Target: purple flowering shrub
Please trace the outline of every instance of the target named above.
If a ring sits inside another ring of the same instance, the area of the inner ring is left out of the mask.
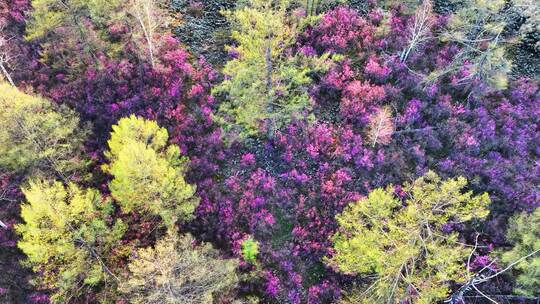
[[[469,105],[456,110],[456,118],[448,124],[450,133],[454,140],[454,145],[447,158],[439,163],[439,169],[444,172],[451,172],[471,177],[475,189],[482,189],[489,192],[492,198],[496,200],[495,208],[502,213],[510,213],[514,210],[532,210],[540,205],[540,190],[537,186],[540,182],[540,135],[539,130],[540,124],[539,111],[540,94],[537,84],[524,78],[514,83],[513,87],[503,92],[496,92],[483,96],[471,98]]]
[[[242,240],[251,235],[261,244],[259,257],[264,297],[280,302],[301,303],[325,303],[337,298],[351,279],[337,274],[322,264],[322,257],[332,254],[330,238],[336,228],[334,217],[349,203],[367,194],[371,189],[410,181],[432,169],[447,177],[464,176],[468,178],[472,189],[478,193],[488,191],[493,201],[491,218],[482,228],[489,236],[481,239],[489,248],[478,254],[475,263],[481,265],[486,253],[503,240],[505,218],[515,210],[524,209],[529,210],[538,205],[539,153],[538,116],[539,92],[536,83],[523,79],[513,82],[508,90],[495,91],[485,87],[477,78],[466,84],[456,80],[468,75],[467,68],[426,82],[426,77],[450,63],[459,46],[432,40],[429,47],[421,47],[410,54],[406,62],[400,60],[399,53],[406,45],[407,30],[413,20],[396,9],[386,19],[376,10],[364,17],[347,8],[338,8],[325,14],[317,24],[306,29],[298,39],[298,50],[309,56],[328,52],[342,56],[323,77],[315,80],[310,92],[315,103],[315,121],[296,121],[278,131],[272,139],[251,139],[233,146],[220,173],[223,177],[215,198],[204,200],[199,209],[199,219],[220,242],[238,252]],[[373,144],[368,138],[368,126],[374,115],[384,108],[391,109],[394,130],[390,142]],[[434,16],[433,32],[445,26],[445,16]],[[473,235],[467,227],[455,226],[447,229],[462,231],[465,239],[471,239]]]
[[[208,94],[208,88],[217,75],[202,59],[195,63],[187,52],[181,48],[178,41],[171,36],[165,35],[160,38],[159,48],[156,55],[160,60],[153,69],[150,64],[131,55],[124,58],[110,58],[103,54],[98,57],[99,65],[87,67],[76,79],[66,78],[66,73],[55,73],[52,67],[42,66],[37,70],[35,79],[31,84],[42,94],[60,104],[65,104],[79,111],[82,119],[92,121],[95,128],[95,133],[102,141],[107,138],[111,126],[120,118],[133,113],[156,121],[177,131],[192,123],[183,119],[189,107],[196,107],[200,105],[201,109],[189,109],[193,112],[201,111],[201,115],[207,115],[213,102],[212,98]],[[126,53],[135,52],[127,46]]]
[[[422,77],[447,64],[456,51],[456,46],[449,44],[431,45],[431,49],[412,54],[406,64],[401,62],[395,57],[402,47],[401,37],[406,36],[407,17],[399,17],[398,11],[388,21],[391,31],[373,42],[372,51],[366,48],[356,49],[360,43],[346,36],[348,48],[341,51],[345,59],[333,68],[314,89],[315,99],[322,107],[339,109],[333,118],[342,127],[350,123],[354,132],[361,133],[370,115],[380,107],[389,106],[394,109],[395,132],[393,141],[382,149],[387,157],[397,153],[403,154],[398,158],[415,162],[398,164],[395,169],[409,171],[416,175],[427,168],[435,168],[449,175],[464,175],[472,181],[476,191],[488,191],[495,201],[496,207],[508,211],[516,208],[529,210],[538,206],[538,170],[539,150],[537,105],[540,97],[537,85],[532,81],[521,79],[514,82],[508,90],[495,92],[476,80],[468,84],[456,83],[456,75],[450,75],[432,82],[423,82]],[[328,41],[327,37],[314,34],[311,41],[304,37],[305,44],[320,46]],[[355,27],[369,27],[357,21],[348,32],[363,32]],[[324,30],[328,28],[325,15],[321,20]],[[355,62],[347,57],[350,52],[361,55],[354,57]],[[436,26],[444,26],[444,17],[440,17]],[[378,20],[373,13],[368,16],[374,23]],[[341,15],[340,19],[350,20],[355,18]],[[465,66],[459,76],[468,73]],[[348,10],[349,14],[354,16],[356,12]],[[363,35],[356,38],[365,41]]]

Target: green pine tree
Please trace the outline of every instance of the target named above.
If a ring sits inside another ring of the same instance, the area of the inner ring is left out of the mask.
[[[108,142],[109,150],[105,154],[109,161],[109,165],[104,165],[103,169],[114,177],[109,186],[112,195],[119,203],[124,212],[139,211],[161,216],[166,225],[171,226],[179,219],[189,219],[198,203],[195,193],[196,187],[187,183],[184,177],[188,162],[187,157],[181,157],[179,148],[174,145],[167,145],[168,135],[167,130],[158,126],[156,122],[133,116],[120,119],[117,125],[113,126],[111,138]]]
[[[219,258],[219,253],[208,244],[203,244],[195,247],[192,235],[178,236],[177,231],[173,231],[157,242],[154,248],[144,248],[139,250],[136,257],[131,260],[129,266],[130,273],[127,279],[121,286],[120,290],[124,293],[131,303],[159,303],[206,304],[218,303],[218,299],[224,295],[237,284],[238,279],[235,273],[238,261],[233,259],[225,260]]]
[[[455,222],[461,223],[487,216],[488,212],[486,208],[490,202],[487,194],[475,196],[470,192],[462,192],[468,183],[463,177],[442,181],[434,172],[428,172],[425,176],[404,187],[407,196],[404,200],[395,195],[393,187],[373,190],[367,197],[349,205],[337,219],[340,228],[333,238],[335,254],[327,260],[328,264],[337,268],[341,272],[361,275],[369,278],[370,284],[351,294],[351,303],[396,303],[406,301],[410,303],[435,303],[448,295],[450,282],[458,282],[466,279],[465,260],[470,251],[458,241],[458,233],[444,233],[443,226],[448,223]]]
[[[112,215],[113,207],[110,200],[105,200],[98,191],[92,189],[83,190],[71,183],[66,188],[61,182],[51,182],[40,180],[31,180],[28,187],[22,189],[27,202],[21,205],[21,216],[24,222],[16,226],[16,230],[22,235],[17,246],[26,254],[27,260],[23,263],[41,274],[34,281],[39,286],[53,291],[51,299],[53,303],[67,303],[71,299],[83,295],[90,289],[95,287],[104,282],[116,284],[116,277],[109,268],[107,257],[123,235],[126,227],[119,219],[110,225],[108,218]]]
[[[82,156],[80,149],[86,137],[89,127],[80,127],[79,118],[75,112],[63,107],[57,108],[49,101],[43,98],[26,94],[16,88],[5,83],[0,83],[0,143],[0,166],[22,173],[35,173],[40,172],[46,175],[54,175],[67,180],[71,174],[84,168],[86,164]]]
[[[266,123],[266,131],[271,137],[273,131],[295,116],[300,117],[309,111],[311,104],[307,91],[308,85],[312,82],[309,73],[325,69],[326,55],[320,58],[314,57],[307,57],[299,54],[291,55],[287,54],[293,44],[301,21],[293,18],[288,10],[289,1],[284,0],[276,1],[251,0],[249,4],[232,12],[227,12],[226,16],[232,27],[232,37],[238,45],[233,50],[238,53],[237,58],[228,61],[223,70],[227,78],[215,89],[214,94],[223,95],[225,100],[221,105],[217,117],[227,132],[231,131],[243,137],[257,134]]]
[[[540,296],[540,208],[529,214],[524,213],[514,216],[510,221],[507,236],[508,240],[514,245],[512,249],[502,254],[502,260],[508,264],[518,261],[528,255],[533,254],[530,258],[524,259],[513,267],[516,274],[516,286],[515,291],[519,294],[531,296]]]

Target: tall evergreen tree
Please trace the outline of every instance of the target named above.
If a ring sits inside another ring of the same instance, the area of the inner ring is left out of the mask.
[[[352,295],[353,303],[380,303],[385,302],[434,303],[445,298],[450,291],[450,283],[466,280],[465,260],[470,250],[458,240],[457,232],[447,232],[445,227],[452,223],[461,223],[487,216],[488,212],[486,208],[490,201],[487,194],[475,196],[470,192],[462,192],[467,184],[466,179],[461,177],[442,181],[434,172],[428,172],[425,176],[404,187],[404,197],[397,196],[393,187],[373,190],[367,197],[349,205],[337,219],[340,228],[333,238],[335,253],[327,262],[344,273],[354,273],[372,277],[371,285]]]
[[[516,286],[515,291],[519,294],[531,296],[540,296],[540,207],[533,212],[529,214],[524,213],[516,215],[511,219],[507,236],[508,240],[514,244],[513,248],[502,255],[502,260],[508,264],[520,261],[514,268],[516,273]],[[530,259],[523,259],[521,258],[530,255]]]
[[[79,118],[75,112],[64,107],[56,107],[49,101],[43,98],[26,94],[16,88],[5,83],[0,83],[0,129],[0,166],[19,172],[34,173],[38,171],[47,175],[55,175],[68,181],[69,175],[85,166],[81,152],[81,148],[88,132],[88,128],[79,126]]]
[[[17,245],[27,256],[25,264],[41,275],[36,277],[35,282],[39,286],[53,291],[51,300],[55,303],[68,303],[72,299],[83,295],[102,283],[117,284],[117,277],[111,272],[107,259],[110,255],[111,249],[117,245],[126,228],[120,220],[111,223],[109,218],[112,214],[113,208],[110,200],[103,199],[100,193],[94,189],[83,190],[71,183],[66,187],[61,182],[51,182],[40,180],[33,180],[23,191],[27,201],[22,205],[21,214],[24,223],[16,226],[16,230],[22,235]]]
[[[104,170],[114,176],[109,186],[112,195],[119,203],[124,212],[139,211],[148,212],[153,215],[159,215],[168,226],[173,225],[179,219],[190,219],[198,201],[195,195],[195,186],[188,184],[184,178],[188,160],[186,157],[181,157],[179,148],[175,145],[167,145],[168,135],[167,130],[158,126],[156,122],[133,116],[122,118],[113,128],[111,138],[108,142],[109,150],[105,154],[110,163],[103,166]]]
[[[144,248],[139,250],[136,257],[132,259],[129,265],[130,274],[127,280],[120,287],[131,303],[157,303],[211,304],[225,295],[227,291],[234,287],[238,281],[235,271],[238,261],[232,259],[226,260],[220,259],[217,251],[208,244],[194,246],[194,239],[189,235],[179,237],[177,231],[173,231],[164,238],[158,241],[154,248]]]
[[[226,14],[232,29],[232,37],[236,42],[236,47],[231,47],[230,51],[235,58],[226,63],[223,71],[227,78],[215,89],[215,94],[224,94],[225,101],[220,108],[219,117],[225,129],[244,136],[254,135],[261,131],[261,127],[266,126],[266,130],[271,137],[275,129],[295,116],[300,117],[310,109],[311,102],[307,89],[311,81],[309,73],[319,69],[324,69],[322,63],[327,56],[321,58],[305,56],[301,54],[294,54],[291,47],[294,44],[300,21],[292,16],[288,10],[289,1],[272,1],[252,0],[247,6]]]

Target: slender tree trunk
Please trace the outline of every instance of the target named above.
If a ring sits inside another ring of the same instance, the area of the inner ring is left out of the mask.
[[[435,127],[424,127],[426,128],[413,129],[409,129],[397,131],[393,132],[393,134],[401,134],[410,133],[421,132],[429,130],[435,130],[439,128]]]
[[[143,36],[146,41],[148,51],[150,59],[151,66],[154,67],[155,66],[153,36],[155,23],[152,16],[154,12],[153,0],[140,0],[138,1],[133,1],[132,4],[133,8],[132,15],[135,17],[141,28]]]
[[[148,28],[144,25],[144,23],[142,19],[139,21],[141,22],[141,26],[143,29],[145,37],[147,41],[149,52],[150,59],[152,67],[154,67],[154,61],[153,46],[151,28],[152,26],[149,21]],[[151,13],[149,8],[147,4],[145,7],[145,12],[146,16],[150,21],[150,15]]]
[[[9,73],[5,67],[3,63],[4,62],[0,62],[0,67],[2,71],[3,74],[8,81],[12,86],[16,86],[15,85]]]
[[[98,66],[99,62],[98,56],[94,53],[94,47],[88,38],[88,34],[86,32],[87,27],[85,25],[81,24],[80,19],[77,15],[74,10],[69,4],[62,0],[58,2],[64,6],[72,22],[72,25],[76,28],[79,35],[78,42],[83,46],[82,50],[88,52],[92,58],[93,62],[84,63],[89,65],[93,64]]]

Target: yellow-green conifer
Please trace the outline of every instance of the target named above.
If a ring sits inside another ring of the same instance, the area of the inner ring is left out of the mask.
[[[158,126],[156,122],[133,116],[122,118],[113,128],[111,138],[108,142],[109,150],[105,154],[111,163],[103,167],[105,171],[111,174],[113,178],[109,186],[112,195],[119,203],[124,212],[138,211],[160,216],[167,225],[172,225],[179,219],[189,219],[198,203],[195,193],[195,186],[188,184],[184,177],[188,159],[181,156],[179,148],[174,145],[167,145],[168,135],[167,130]]]
[[[403,188],[408,195],[403,200],[395,195],[393,187],[373,190],[367,197],[349,205],[337,219],[340,228],[333,238],[335,254],[326,262],[343,272],[368,277],[371,284],[354,293],[352,297],[356,303],[394,303],[403,302],[428,304],[435,303],[449,295],[449,284],[466,279],[465,259],[471,251],[460,243],[456,232],[446,233],[443,228],[446,223],[456,222],[460,223],[487,216],[488,212],[486,208],[490,201],[487,194],[477,195],[462,190],[468,185],[464,177],[442,181],[434,172],[430,172]]]
[[[218,251],[214,249],[208,244],[203,244],[199,246],[194,246],[194,239],[189,235],[179,236],[175,230],[164,238],[158,241],[154,248],[144,248],[139,250],[136,257],[132,259],[129,265],[130,275],[121,286],[121,290],[132,303],[162,303],[207,304],[216,303],[219,298],[236,285],[238,281],[235,271],[238,261],[233,259],[224,260],[219,258]]]
[[[79,126],[79,119],[75,112],[66,108],[57,108],[49,101],[41,97],[23,93],[16,88],[5,83],[0,83],[0,143],[0,166],[16,171],[32,173],[40,171],[49,175],[54,174],[66,176],[83,167],[85,164],[81,156],[80,149],[86,136],[88,128]]]
[[[271,132],[285,122],[310,108],[311,102],[307,92],[307,88],[311,80],[307,73],[324,69],[325,56],[319,58],[300,55],[289,55],[288,51],[294,42],[300,20],[293,18],[288,9],[289,1],[285,0],[251,0],[248,5],[231,12],[226,12],[227,19],[231,23],[232,31],[231,35],[238,45],[232,50],[238,53],[237,58],[228,61],[223,70],[227,78],[215,89],[214,93],[224,95],[225,101],[221,104],[218,119],[226,130],[244,136],[257,134],[261,129],[263,123],[267,124],[267,132]]]
[[[502,255],[502,259],[505,263],[510,264],[518,261],[526,256],[535,252],[537,253],[528,258],[523,260],[514,266],[514,270],[516,273],[517,280],[515,289],[516,293],[531,296],[538,296],[540,289],[540,208],[529,214],[524,213],[514,216],[510,221],[507,236],[508,240],[514,244],[513,248]]]
[[[108,221],[108,217],[112,215],[113,209],[110,200],[104,200],[99,192],[93,189],[83,190],[71,183],[66,188],[61,182],[51,182],[40,180],[31,180],[28,187],[22,189],[27,201],[21,206],[21,216],[24,222],[16,226],[16,230],[22,235],[17,245],[26,255],[27,259],[24,263],[40,273],[35,282],[41,287],[53,290],[52,299],[53,303],[67,303],[70,299],[82,295],[90,288],[106,281],[115,283],[115,276],[108,267],[107,258],[111,250],[122,236],[126,228],[122,221],[116,221],[112,226]]]

